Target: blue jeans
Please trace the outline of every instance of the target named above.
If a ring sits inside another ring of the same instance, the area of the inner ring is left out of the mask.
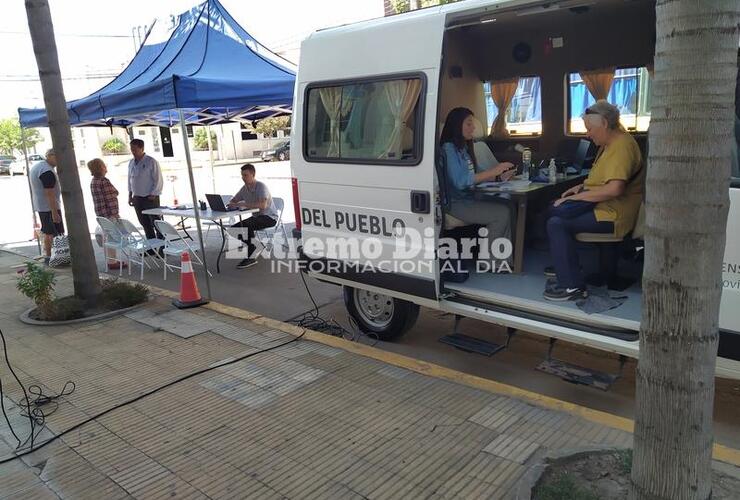
[[[600,222],[596,220],[593,210],[595,203],[576,200],[574,201],[566,201],[557,207],[551,206],[547,226],[551,253],[559,287],[570,288],[584,287],[585,283],[580,268],[576,245],[575,235],[582,232],[595,233],[612,233],[614,229],[613,222]]]

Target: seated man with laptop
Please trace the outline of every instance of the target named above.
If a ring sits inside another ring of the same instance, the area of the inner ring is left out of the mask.
[[[233,228],[247,228],[247,234],[246,243],[248,252],[247,257],[241,260],[237,266],[238,269],[248,268],[256,264],[256,260],[252,256],[256,248],[253,242],[255,231],[275,226],[278,218],[278,213],[266,184],[256,180],[256,171],[254,166],[248,163],[241,167],[241,176],[245,184],[229,202],[226,207],[240,209],[260,209],[253,216],[231,226]],[[243,232],[239,232],[237,238],[243,241]]]

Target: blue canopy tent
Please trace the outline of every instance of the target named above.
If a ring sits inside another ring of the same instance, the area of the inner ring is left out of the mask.
[[[201,226],[185,124],[206,125],[228,122],[249,122],[266,117],[289,114],[292,106],[295,81],[295,66],[264,48],[233,19],[218,0],[208,0],[177,16],[172,29],[155,22],[147,34],[144,44],[127,67],[107,85],[89,96],[66,103],[71,126],[123,126],[146,125],[171,127],[177,123],[181,126],[202,254],[205,261]],[[20,109],[19,113],[21,125],[26,128],[49,125],[45,109]],[[205,273],[209,299],[211,295],[208,273]]]
[[[172,126],[179,121],[178,110],[186,111],[189,123],[205,125],[230,121],[250,121],[272,115],[291,113],[296,69],[288,62],[279,58],[262,46],[234,20],[217,0],[208,0],[177,17],[175,28],[169,31],[155,22],[148,33],[144,44],[126,68],[110,83],[90,95],[67,103],[70,124],[74,126],[95,125],[115,126],[152,125]],[[21,125],[27,128],[48,125],[45,109],[21,109],[19,113]],[[151,40],[163,34],[168,37],[164,41]]]

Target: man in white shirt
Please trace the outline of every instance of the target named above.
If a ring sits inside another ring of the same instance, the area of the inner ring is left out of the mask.
[[[161,238],[161,235],[154,225],[154,220],[162,218],[157,216],[146,215],[141,212],[145,210],[160,207],[159,197],[163,188],[163,179],[160,167],[157,160],[145,154],[144,149],[144,142],[140,139],[133,139],[130,143],[130,148],[133,158],[129,163],[128,168],[129,205],[134,207],[139,221],[143,228],[147,238]]]

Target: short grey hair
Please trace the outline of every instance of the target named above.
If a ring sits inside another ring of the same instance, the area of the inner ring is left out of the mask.
[[[46,151],[45,156],[46,157],[53,156],[51,155],[55,156],[55,150],[52,148],[51,148]]]
[[[621,128],[619,120],[620,116],[619,110],[617,107],[605,100],[601,99],[586,109],[583,118],[585,122],[587,118],[594,116],[598,116],[603,119],[604,119],[608,128],[613,130]]]

